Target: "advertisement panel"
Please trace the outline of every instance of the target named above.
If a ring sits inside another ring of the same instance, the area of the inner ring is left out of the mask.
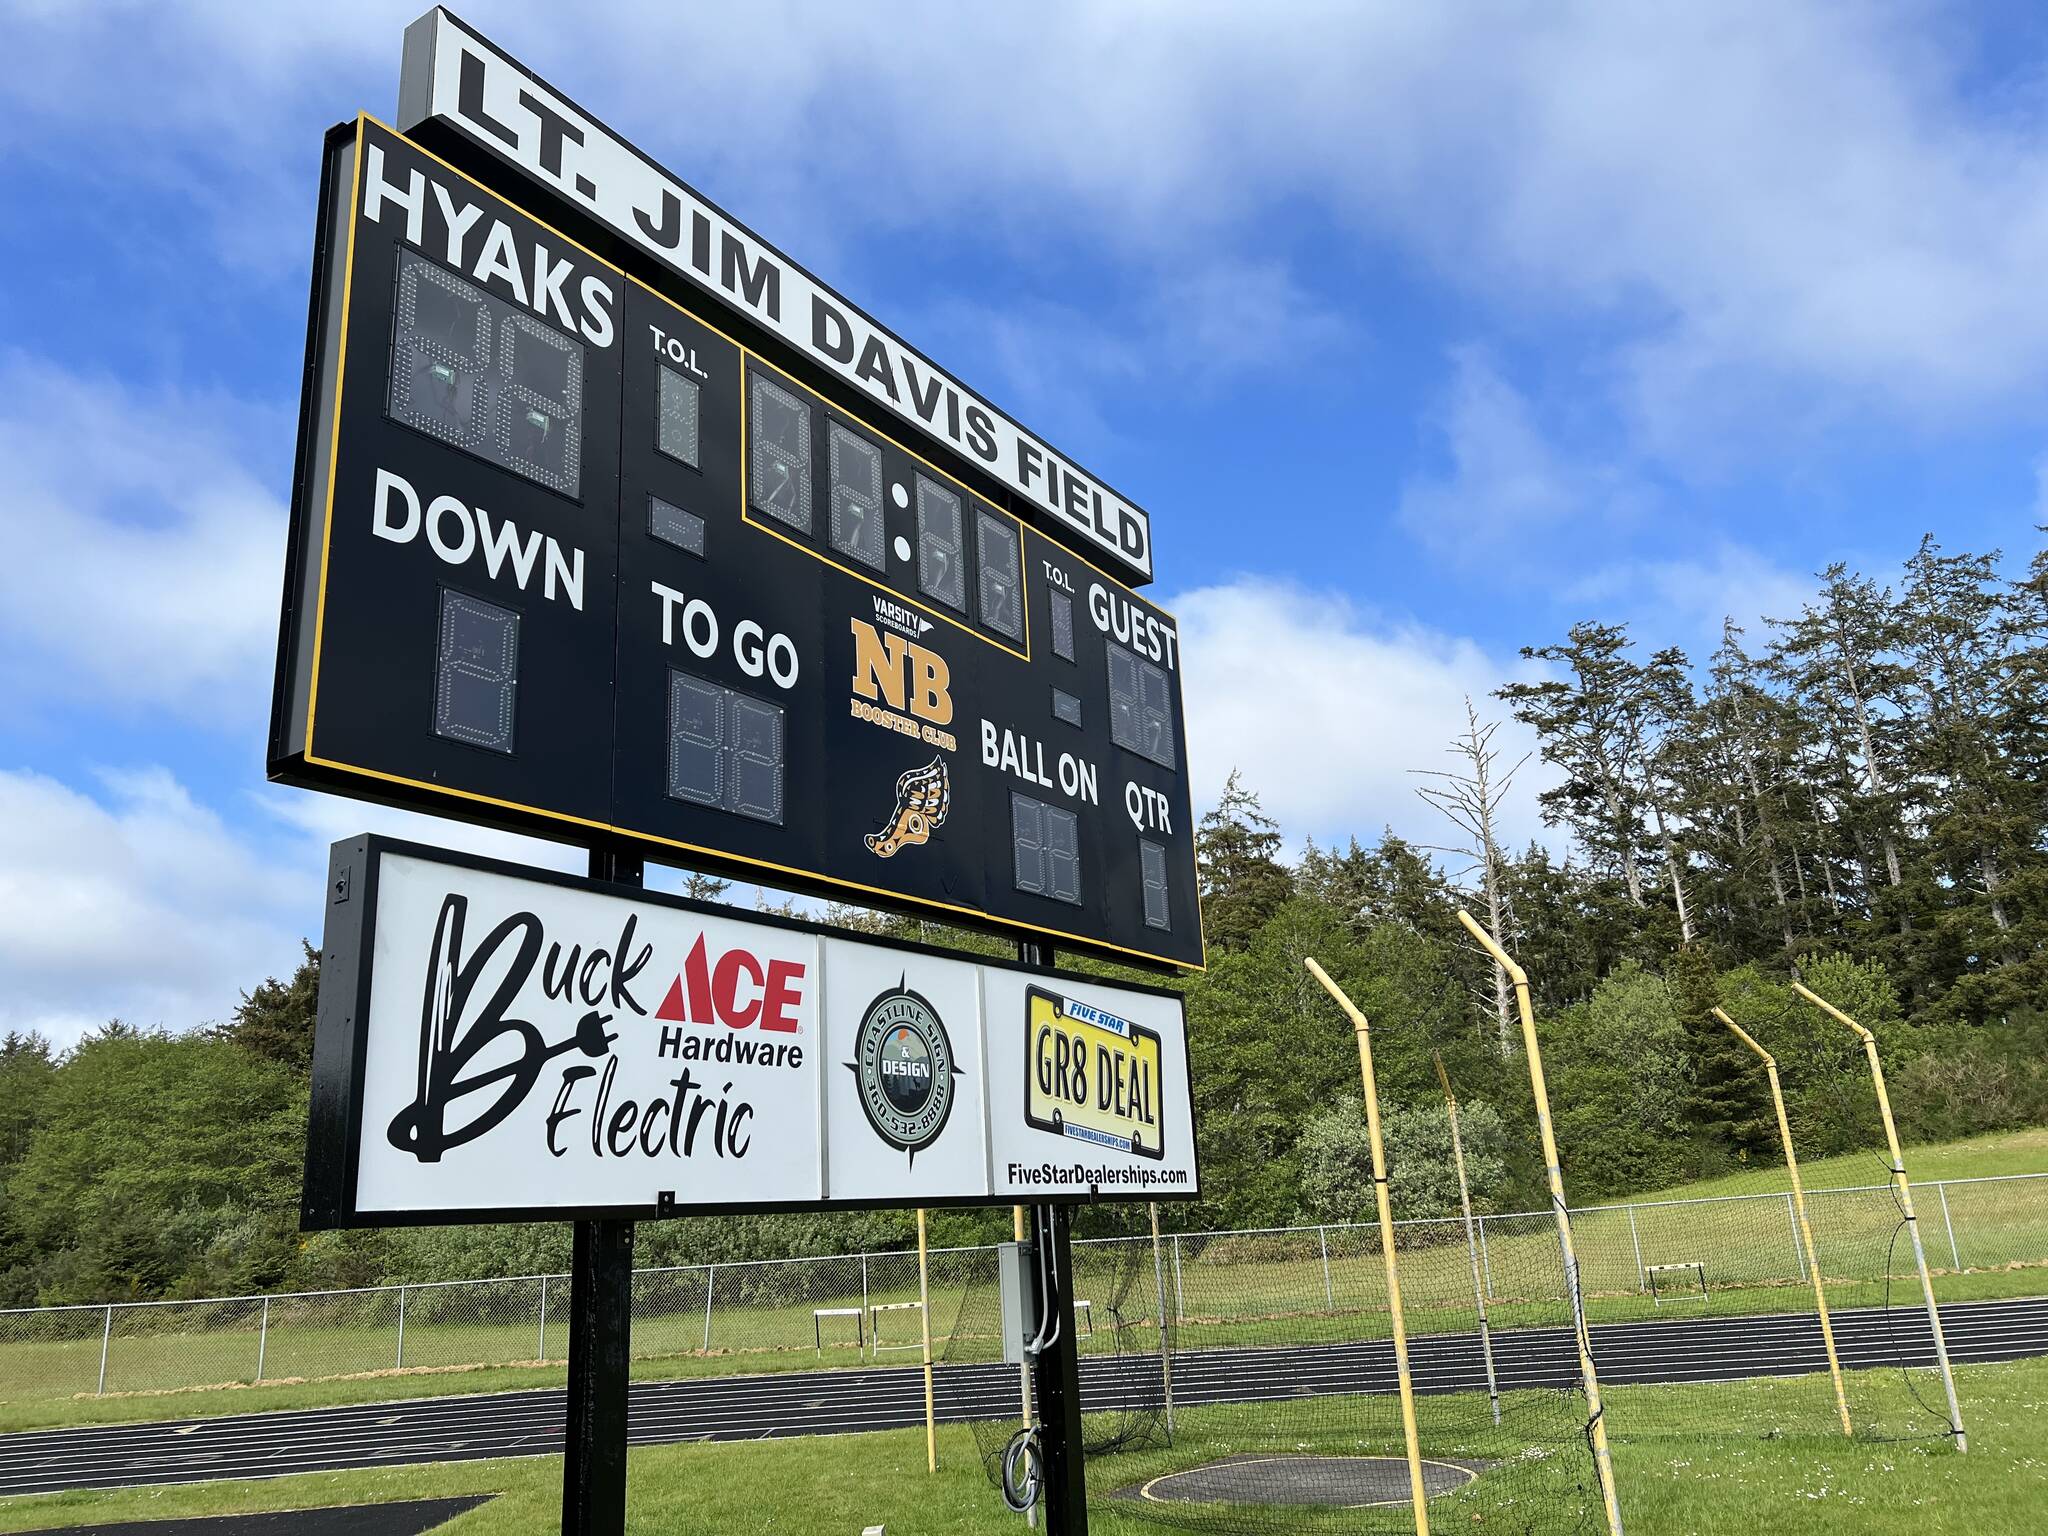
[[[1191,1198],[1198,1192],[1183,1009],[1178,994],[987,961],[762,915],[365,836],[334,845],[331,861],[303,1223],[307,1228],[492,1220],[1059,1200]]]

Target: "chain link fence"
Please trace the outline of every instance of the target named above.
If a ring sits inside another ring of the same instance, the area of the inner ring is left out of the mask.
[[[0,1402],[315,1379],[386,1372],[560,1363],[566,1358],[567,1276],[543,1275],[259,1297],[0,1310]],[[1000,1340],[954,1336],[984,1248],[931,1251],[927,1297],[920,1294],[915,1250],[637,1271],[633,1281],[633,1357],[705,1362],[718,1371],[911,1363],[920,1358],[927,1308],[934,1345],[950,1340],[949,1359],[1000,1358]],[[1335,1224],[1315,1227],[1173,1234],[1164,1239],[1141,1311],[1167,1308],[1186,1348],[1349,1340],[1385,1302],[1377,1228]],[[1788,1197],[1775,1194],[1589,1207],[1572,1216],[1591,1321],[1669,1316],[1671,1275],[1760,1312],[1773,1308],[1772,1292],[1809,1284]],[[1473,1309],[1473,1269],[1499,1328],[1553,1314],[1558,1298],[1552,1219],[1542,1213],[1481,1216],[1470,1237],[1457,1217],[1397,1222],[1405,1307],[1416,1334]],[[2048,1174],[1916,1184],[1929,1260],[1940,1295],[1981,1294],[1984,1273],[2048,1266]],[[1881,1303],[1896,1205],[1882,1186],[1810,1192],[1808,1202],[1831,1304]],[[1082,1348],[1107,1324],[1086,1292],[1092,1266],[1110,1273],[1117,1245],[1151,1241],[1143,1236],[1077,1243]]]

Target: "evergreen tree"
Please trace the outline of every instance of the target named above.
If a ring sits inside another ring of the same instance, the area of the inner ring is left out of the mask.
[[[693,899],[708,901],[722,901],[731,888],[732,882],[695,871],[686,870],[681,872],[684,878],[680,894]]]
[[[38,1033],[9,1030],[0,1041],[0,1181],[4,1181],[6,1171],[24,1157],[57,1068],[49,1042]]]
[[[1880,950],[1895,959],[1911,944],[1913,895],[1904,891],[1912,850],[1908,828],[1910,797],[1905,776],[1905,743],[1899,702],[1911,678],[1899,649],[1904,630],[1893,593],[1838,563],[1824,570],[1818,601],[1805,606],[1798,618],[1772,621],[1779,631],[1771,653],[1771,666],[1794,701],[1818,725],[1818,760],[1810,765],[1841,851],[1853,860],[1857,881],[1845,904],[1891,940],[1880,941]]]
[[[1541,757],[1564,775],[1563,781],[1538,795],[1547,824],[1567,826],[1600,871],[1617,872],[1630,903],[1641,912],[1651,907],[1646,892],[1657,872],[1645,855],[1646,843],[1660,851],[1681,940],[1693,930],[1686,885],[1687,861],[1679,842],[1683,819],[1670,782],[1667,737],[1684,727],[1691,711],[1685,654],[1674,648],[1659,649],[1645,664],[1634,661],[1626,625],[1573,624],[1564,644],[1523,648],[1521,655],[1561,670],[1563,675],[1503,687],[1495,695],[1512,705],[1516,718],[1539,732]]]
[[[2023,962],[2026,953],[2020,915],[2009,888],[2015,876],[2041,860],[2035,782],[2016,773],[2000,729],[2000,705],[2014,661],[2010,617],[2013,600],[1997,577],[1996,556],[1944,555],[1929,536],[1908,563],[1901,605],[1915,708],[1909,762],[1921,788],[1925,841],[1934,879],[1924,898],[1935,933],[1931,966],[1923,959],[1923,983],[1933,999],[1962,984],[1959,1011],[1969,1016],[1974,1001],[2005,989],[1985,984],[1997,970]]]
[[[1716,972],[1703,948],[1688,944],[1674,956],[1666,978],[1673,1007],[1688,1044],[1689,1082],[1684,1115],[1695,1145],[1689,1176],[1706,1177],[1722,1169],[1730,1155],[1743,1162],[1769,1156],[1775,1140],[1774,1117],[1762,1064],[1712,1012],[1720,1001]]]
[[[214,1033],[260,1059],[284,1066],[301,1079],[309,1077],[317,1022],[320,956],[312,946],[302,941],[303,959],[289,981],[281,983],[273,976],[244,994],[229,1023],[218,1027]]]
[[[1242,784],[1239,772],[1233,769],[1217,806],[1203,816],[1196,833],[1205,942],[1213,950],[1241,950],[1292,894],[1293,877],[1281,859],[1282,840],[1277,824],[1264,814],[1257,795]]]
[[[1688,738],[1686,789],[1698,847],[1709,866],[1704,894],[1717,910],[1719,937],[1744,953],[1768,953],[1773,946],[1788,960],[1801,934],[1812,935],[1815,915],[1806,887],[1810,820],[1799,812],[1800,789],[1788,766],[1799,756],[1802,739],[1799,716],[1769,689],[1760,663],[1742,648],[1740,627],[1728,621],[1710,667],[1707,686]]]
[[[1386,828],[1379,842],[1369,849],[1352,839],[1344,853],[1326,852],[1309,844],[1295,873],[1295,888],[1340,911],[1348,927],[1360,934],[1387,922],[1443,939],[1456,931],[1456,900],[1446,881],[1424,853]]]

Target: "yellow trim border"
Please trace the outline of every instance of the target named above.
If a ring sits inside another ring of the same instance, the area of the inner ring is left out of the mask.
[[[361,186],[367,127],[372,125],[480,192],[518,211],[541,229],[625,281],[633,282],[736,347],[742,353],[742,517],[746,519],[744,418],[746,395],[744,384],[745,357],[752,356],[786,378],[791,376],[723,331],[535,215],[369,113],[363,111],[355,120],[354,164],[348,208],[348,235],[334,375],[335,385],[321,535],[321,558],[301,760],[306,766],[426,792],[430,796],[490,806],[522,816],[610,834],[634,843],[656,845],[703,856],[726,864],[796,877],[799,881],[880,898],[885,902],[956,914],[979,923],[1071,942],[1096,951],[1128,956],[1152,966],[1193,973],[1206,972],[1206,937],[1199,926],[1199,895],[1196,904],[1200,961],[1188,962],[1073,932],[991,913],[975,908],[709,847],[614,823],[532,806],[457,787],[424,781],[319,755],[314,745],[318,692],[340,443],[340,423],[346,372],[349,317],[354,278],[356,228],[360,220]],[[863,577],[896,600],[904,600],[955,625],[980,640],[1028,662],[1031,658],[983,635],[972,626]],[[995,508],[966,484],[885,433],[875,433],[959,486],[970,497],[1017,522],[1020,529],[1028,525],[1006,508]],[[1135,591],[1062,543],[1057,546],[1103,579],[1135,598]],[[832,408],[865,425],[865,419],[834,404],[793,377],[792,382]],[[1142,601],[1180,627],[1177,617],[1142,597]],[[794,546],[832,566],[837,563],[798,543]],[[1020,532],[1020,580],[1024,546]],[[1030,632],[1026,601],[1026,644]],[[754,522],[761,531],[782,537]]]

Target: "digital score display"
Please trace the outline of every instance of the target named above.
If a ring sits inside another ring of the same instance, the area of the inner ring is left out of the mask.
[[[383,126],[364,118],[329,135],[270,757],[271,777],[575,841],[633,840],[651,858],[849,900],[1005,928],[1148,963],[1202,964],[1177,631],[1173,618],[1034,525],[930,443],[913,452],[870,405],[770,342],[750,346]]]

